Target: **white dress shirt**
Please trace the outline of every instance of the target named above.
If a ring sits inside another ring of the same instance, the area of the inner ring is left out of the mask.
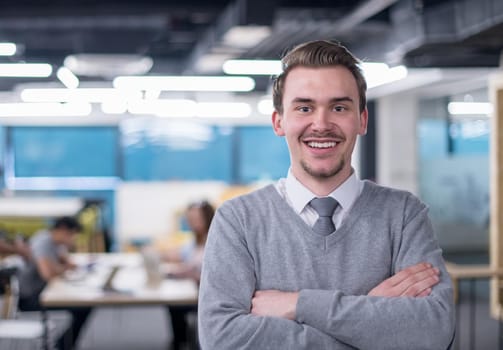
[[[307,224],[312,228],[318,218],[318,214],[308,203],[317,196],[296,179],[290,169],[286,178],[281,178],[276,184],[276,188],[280,195]],[[339,204],[335,211],[332,219],[336,228],[340,226],[350,208],[361,193],[364,185],[363,181],[359,179],[353,171],[349,178],[343,182],[343,183],[327,196],[333,197]]]

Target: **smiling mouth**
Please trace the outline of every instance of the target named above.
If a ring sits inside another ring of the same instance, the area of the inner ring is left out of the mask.
[[[339,143],[337,142],[332,141],[326,142],[321,142],[309,141],[311,142],[307,142],[307,145],[312,148],[323,149],[333,148]]]

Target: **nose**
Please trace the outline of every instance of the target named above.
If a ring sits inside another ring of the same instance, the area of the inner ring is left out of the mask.
[[[313,130],[326,130],[330,128],[331,126],[331,122],[329,116],[329,112],[324,109],[319,109],[313,115],[312,126]]]

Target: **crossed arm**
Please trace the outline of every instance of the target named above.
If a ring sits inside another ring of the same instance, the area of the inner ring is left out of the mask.
[[[445,349],[452,338],[454,321],[451,286],[442,261],[440,250],[429,234],[408,235],[415,232],[432,231],[425,226],[422,212],[407,229],[410,251],[403,247],[396,254],[396,268],[401,270],[377,285],[365,295],[347,295],[340,290],[304,289],[298,291],[256,290],[257,285],[255,260],[250,253],[249,242],[239,233],[243,230],[229,212],[215,216],[206,249],[199,299],[199,330],[202,349],[346,349]],[[427,263],[415,264],[414,259],[421,255]]]
[[[393,276],[387,279],[371,290],[367,295],[379,297],[427,297],[431,292],[431,288],[439,282],[439,276],[440,270],[428,263],[421,263],[402,270]],[[287,292],[276,290],[260,290],[255,292],[252,301],[251,314],[259,316],[267,316],[278,317],[292,320],[296,320],[296,308],[299,296],[299,292]]]

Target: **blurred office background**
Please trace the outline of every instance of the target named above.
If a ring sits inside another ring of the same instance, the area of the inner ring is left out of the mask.
[[[103,239],[103,243],[82,247],[118,251],[174,234],[181,230],[180,213],[190,201],[205,198],[217,205],[227,198],[285,176],[290,162],[284,140],[275,136],[270,126],[271,98],[270,94],[271,76],[278,72],[277,60],[286,49],[309,39],[338,39],[366,63],[364,68],[369,82],[369,134],[358,143],[354,166],[362,178],[414,192],[430,206],[432,219],[442,248],[451,259],[487,263],[489,247],[489,140],[491,129],[490,77],[501,71],[503,40],[503,3],[498,0],[390,0],[330,1],[278,0],[94,1],[20,0],[0,2],[0,112],[1,201],[19,197],[23,200],[63,198],[80,201],[82,208],[93,208],[92,227]],[[235,77],[239,86],[220,85],[220,81],[190,81],[183,87],[168,84],[185,82],[178,77]],[[29,226],[9,222],[4,225],[9,234],[31,234]],[[268,64],[264,72],[254,71],[258,59]]]

